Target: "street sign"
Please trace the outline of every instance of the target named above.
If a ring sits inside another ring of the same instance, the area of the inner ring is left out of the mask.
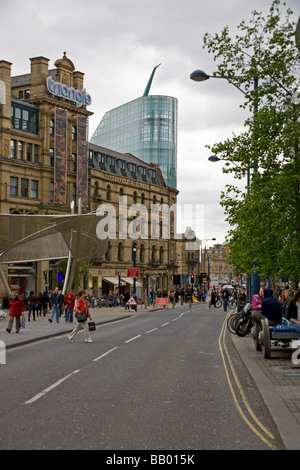
[[[127,277],[139,277],[139,268],[137,267],[130,267],[132,268],[127,268]]]
[[[133,296],[131,296],[126,304],[127,305],[137,305],[137,303]]]
[[[156,300],[156,304],[159,305],[168,305],[168,299],[166,298],[157,298]]]

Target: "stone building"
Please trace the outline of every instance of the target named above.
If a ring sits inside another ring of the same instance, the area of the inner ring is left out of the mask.
[[[174,220],[174,213],[170,211],[166,220],[160,212],[151,211],[152,204],[157,210],[162,203],[171,206],[176,203],[178,191],[167,186],[157,165],[145,163],[132,155],[117,152],[89,143],[87,132],[92,97],[84,88],[84,73],[75,70],[74,65],[64,52],[63,57],[55,62],[53,70],[48,68],[49,59],[42,57],[30,58],[30,73],[12,77],[12,64],[4,60],[0,61],[0,214],[28,214],[28,224],[31,214],[70,214],[72,200],[75,204],[75,212],[79,210],[83,213],[98,211],[106,214],[109,207],[113,207],[116,217],[116,235],[109,234],[109,247],[104,259],[95,257],[90,263],[87,273],[83,281],[90,292],[98,296],[121,286],[123,291],[132,289],[132,278],[127,278],[127,268],[132,266],[133,241],[136,237],[137,247],[136,264],[140,269],[140,277],[136,280],[140,295],[155,281],[156,287],[163,290],[172,284],[176,266],[176,246]],[[37,293],[45,291],[47,286],[50,291],[59,281],[60,268],[58,262],[38,261],[29,263],[3,265],[3,270],[11,289],[23,294],[31,290]],[[0,298],[5,297],[5,291],[0,280]]]

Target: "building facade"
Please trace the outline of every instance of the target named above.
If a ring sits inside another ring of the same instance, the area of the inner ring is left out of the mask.
[[[167,96],[153,95],[143,96],[111,110],[106,113],[96,129],[90,142],[124,153],[128,152],[136,156],[146,163],[152,163],[157,164],[160,168],[167,185],[176,189],[177,185],[177,123],[178,103],[176,98]]]
[[[132,155],[118,152],[88,142],[87,130],[92,98],[84,89],[84,74],[76,70],[71,60],[65,55],[56,61],[53,69],[48,69],[49,59],[38,57],[30,59],[30,73],[18,76],[11,76],[12,63],[0,60],[0,214],[28,214],[28,224],[31,214],[70,214],[72,200],[75,204],[75,211],[80,210],[84,213],[99,211],[106,214],[111,208],[115,215],[115,234],[108,233],[109,247],[103,260],[96,257],[91,261],[82,282],[94,295],[99,296],[121,286],[122,290],[132,290],[132,278],[127,278],[127,268],[132,266],[133,241],[137,243],[136,265],[141,269],[137,282],[140,297],[149,288],[154,277],[156,286],[162,289],[171,286],[176,267],[176,248],[174,214],[169,212],[169,236],[161,237],[165,223],[160,212],[151,220],[151,205],[176,204],[178,191],[166,185],[159,167],[154,164],[148,164]],[[37,293],[53,289],[61,279],[60,263],[38,262],[2,265],[3,270],[11,289],[22,295],[31,290]],[[7,295],[0,280],[0,299]]]

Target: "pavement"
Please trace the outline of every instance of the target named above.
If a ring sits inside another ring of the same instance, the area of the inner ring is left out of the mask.
[[[293,364],[291,357],[293,351],[280,348],[272,351],[272,359],[264,358],[262,352],[256,351],[251,335],[240,337],[229,333],[235,348],[248,371],[251,378],[265,405],[276,428],[283,449],[290,450],[300,450],[300,365]],[[16,335],[14,323],[12,333],[7,333],[8,316],[4,319],[0,319],[0,354],[4,341],[6,350],[11,348],[46,339],[55,336],[66,335],[72,331],[76,323],[67,323],[62,315],[58,324],[54,318],[53,323],[49,322],[50,313],[38,317],[35,321],[28,322],[28,313],[25,312],[26,321],[25,326]],[[123,307],[111,308],[101,307],[90,308],[90,312],[93,320],[98,325],[115,321],[129,317],[133,315],[162,309],[162,307],[149,307],[145,309],[138,306],[137,312],[127,310]],[[6,365],[0,363],[0,368]]]

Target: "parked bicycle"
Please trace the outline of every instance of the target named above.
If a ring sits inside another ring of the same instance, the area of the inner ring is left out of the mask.
[[[243,307],[243,309],[239,312],[235,312],[230,315],[227,320],[227,328],[231,333],[236,334],[241,337],[246,336],[251,330],[253,326],[252,310],[250,302]]]

